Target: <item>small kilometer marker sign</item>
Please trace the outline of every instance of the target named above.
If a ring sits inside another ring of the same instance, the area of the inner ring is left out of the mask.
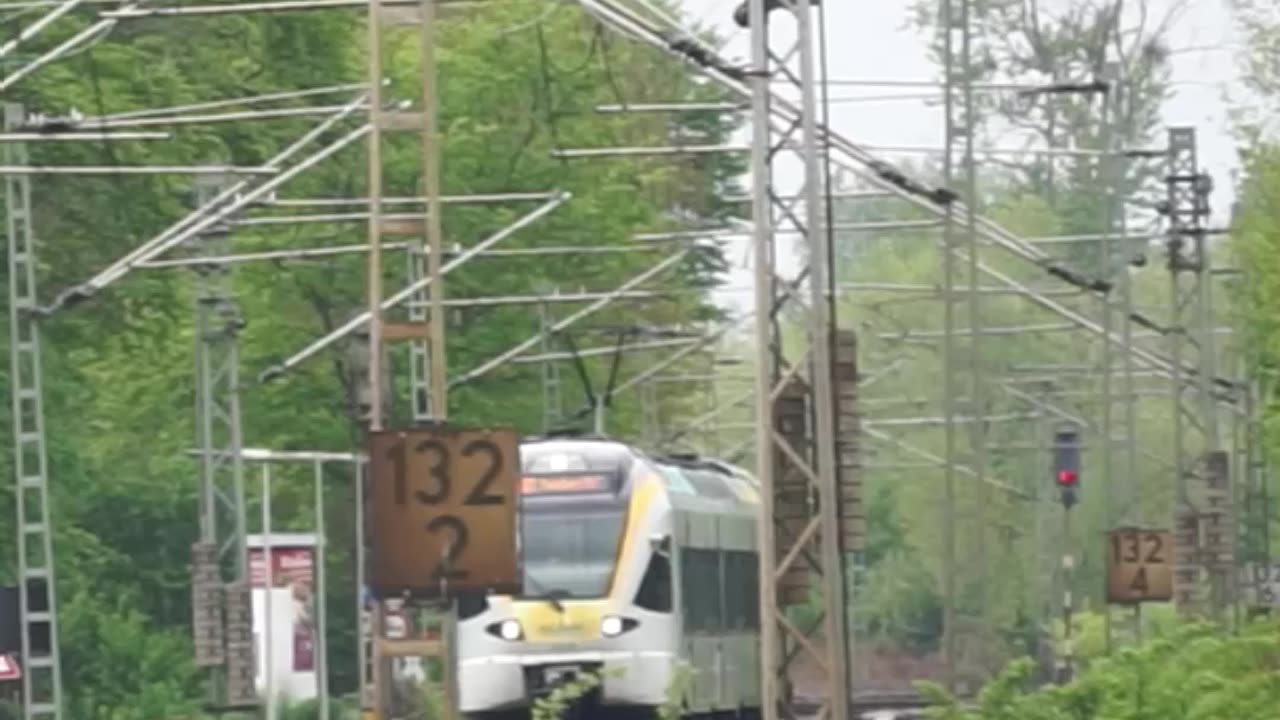
[[[0,654],[0,682],[19,680],[22,676],[21,669],[11,655]]]

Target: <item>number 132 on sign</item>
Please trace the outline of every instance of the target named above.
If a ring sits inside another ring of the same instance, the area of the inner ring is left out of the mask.
[[[1110,531],[1107,552],[1107,598],[1110,603],[1129,604],[1156,601],[1166,601],[1172,598],[1173,550],[1173,534],[1167,531],[1126,528]]]
[[[372,547],[370,587],[381,597],[409,594],[416,599],[434,599],[459,590],[513,591],[518,585],[515,532],[516,487],[519,476],[519,438],[513,429],[479,430],[433,428],[373,432],[367,438],[371,490],[368,515]]]

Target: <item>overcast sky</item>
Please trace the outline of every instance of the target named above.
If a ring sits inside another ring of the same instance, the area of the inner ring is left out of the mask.
[[[1226,6],[1227,0],[1148,0],[1151,16],[1161,16],[1180,6],[1170,30],[1170,44],[1173,49],[1173,96],[1163,109],[1166,124],[1197,127],[1201,167],[1212,174],[1216,186],[1211,201],[1215,225],[1227,223],[1233,198],[1233,174],[1239,165],[1228,125],[1226,96],[1240,93],[1234,57],[1241,43]],[[937,69],[928,61],[924,39],[906,26],[908,0],[828,0],[827,27],[830,78],[834,80],[895,80],[926,81],[938,78]],[[920,100],[884,102],[848,102],[859,96],[922,93],[921,88],[831,87],[832,106],[831,115],[834,128],[854,142],[872,146],[940,146],[942,138],[942,112]],[[733,24],[729,16],[741,0],[684,0],[688,15],[732,38],[724,53],[743,60],[748,56],[747,33]],[[730,283],[738,288],[750,282],[742,265]],[[1062,7],[1078,0],[1041,0],[1042,8]],[[890,161],[921,157],[881,153]],[[746,245],[736,246],[735,260],[744,260]],[[740,307],[745,298],[740,290],[731,303]]]

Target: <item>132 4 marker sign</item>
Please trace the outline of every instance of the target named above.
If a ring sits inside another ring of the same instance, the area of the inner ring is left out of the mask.
[[[435,599],[465,590],[517,591],[519,587],[515,526],[517,488],[520,476],[518,435],[511,429],[482,430],[433,428],[373,432],[367,438],[371,492],[368,517],[372,549],[370,588],[378,597],[402,597],[406,594],[415,599]]]
[[[1107,599],[1108,603],[1125,604],[1168,601],[1172,599],[1173,551],[1173,533],[1168,531],[1122,528],[1109,532],[1107,555]]]

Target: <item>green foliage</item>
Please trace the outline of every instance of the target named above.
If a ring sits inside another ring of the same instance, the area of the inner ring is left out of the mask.
[[[1246,178],[1241,187],[1229,248],[1232,266],[1246,269],[1239,281],[1229,289],[1233,319],[1239,334],[1236,344],[1255,386],[1254,391],[1262,413],[1261,429],[1266,463],[1273,464],[1280,460],[1280,416],[1272,399],[1276,393],[1275,373],[1280,364],[1280,324],[1276,321],[1280,308],[1280,276],[1274,260],[1280,248],[1280,225],[1276,220],[1280,207],[1280,146],[1260,143],[1251,148],[1246,158]],[[1276,514],[1267,510],[1259,495],[1265,490],[1273,497],[1278,487],[1274,477],[1264,474],[1265,488],[1256,486],[1250,489],[1254,511],[1243,516],[1246,527],[1244,557],[1252,561],[1264,560],[1280,549],[1275,530]],[[1263,539],[1271,537],[1271,546],[1267,547]]]
[[[976,91],[974,121],[979,144],[1007,148],[1019,146],[1023,137],[1040,149],[1098,149],[1111,137],[1118,147],[1132,148],[1158,144],[1162,102],[1171,95],[1169,30],[1178,10],[1128,12],[1122,0],[1070,3],[1051,10],[1016,0],[989,0],[970,4],[971,60],[967,75],[976,83],[1015,83],[1033,87],[1101,78],[1108,63],[1116,63],[1121,80],[1107,111],[1112,121],[1108,126],[1099,121],[1105,105],[1098,94],[1073,92],[1024,93]],[[1064,234],[1096,233],[1108,194],[1098,180],[1097,159],[1090,157],[1052,157],[1028,153],[1011,162],[1000,161],[994,178],[982,160],[980,194],[987,197],[1028,196],[1044,201],[1056,214]],[[913,1],[910,25],[931,39],[931,58],[940,74],[945,61],[942,6],[930,0]],[[1158,160],[1126,161],[1119,194],[1142,196],[1160,175]],[[1062,249],[1061,254],[1078,262],[1083,272],[1094,273],[1100,258],[1095,245],[1074,244]],[[1116,242],[1112,264],[1128,256]],[[954,62],[960,62],[960,41],[954,40]],[[1126,249],[1139,252],[1139,244]]]
[[[190,667],[188,549],[196,534],[196,487],[192,314],[196,303],[191,274],[137,269],[108,290],[43,325],[46,409],[68,712],[79,720],[124,720],[189,716],[206,695],[203,676]],[[727,211],[714,196],[734,184],[742,158],[703,159],[676,167],[664,160],[556,160],[553,148],[664,144],[672,132],[723,142],[741,122],[718,115],[596,114],[601,103],[706,100],[718,97],[677,62],[611,36],[575,7],[519,0],[441,14],[438,61],[444,194],[565,191],[573,200],[498,247],[618,246],[638,234],[716,218]],[[363,13],[336,11],[135,21],[21,83],[10,96],[34,112],[100,115],[365,80]],[[35,226],[40,237],[42,299],[82,281],[184,216],[195,202],[191,178],[166,176],[52,177],[33,180]],[[348,256],[322,261],[236,266],[232,288],[247,324],[240,336],[241,379],[248,381],[363,308],[364,258]],[[241,388],[245,444],[256,447],[348,451],[359,437],[355,395],[362,376],[344,342],[278,382]],[[262,164],[321,120],[315,117],[176,126],[171,142],[37,143],[30,148],[33,164]],[[654,251],[476,261],[448,276],[450,298],[609,290],[658,262],[670,248],[656,245]],[[356,685],[355,650],[354,491],[347,473],[335,467],[326,478],[330,685],[335,694],[349,693]],[[660,300],[619,302],[581,324],[680,326],[696,332],[718,316],[706,299],[726,268],[718,247],[703,248],[646,287],[664,293]],[[529,434],[543,429],[538,367],[513,364],[454,388],[450,418],[460,423],[508,423]],[[448,362],[454,379],[535,333],[539,323],[528,307],[474,306],[451,312]],[[360,197],[365,191],[363,144],[357,143],[285,185],[281,198]],[[362,224],[239,227],[231,241],[234,252],[349,244]],[[444,206],[445,244],[469,247],[533,209],[531,203]],[[309,471],[278,470],[273,525],[276,531],[312,529]],[[417,99],[418,47],[411,31],[391,31],[388,98]],[[386,195],[416,194],[421,154],[413,138],[395,138],[384,146]],[[641,416],[635,395],[619,397],[610,409],[609,431],[633,438]],[[390,358],[397,385],[391,416],[407,419],[407,354],[397,349]],[[0,537],[14,537],[12,484],[0,484]],[[406,281],[401,255],[389,254],[384,284],[389,293]],[[304,150],[296,159],[350,132],[359,114]],[[687,397],[664,398],[666,418],[686,412]],[[591,358],[586,362],[599,386],[611,358]],[[337,93],[304,102],[328,106],[349,102],[354,94]],[[256,531],[260,499],[250,481],[250,532]],[[564,405],[573,413],[583,396],[569,380]],[[12,477],[11,444],[0,450],[0,472]],[[575,330],[580,348],[611,343]],[[0,556],[0,581],[12,580],[12,557]],[[650,361],[630,358],[621,367],[624,379]],[[3,364],[0,394],[9,394],[8,365]],[[552,317],[563,317],[578,306],[555,305]],[[284,215],[288,208],[265,208],[251,215]],[[67,17],[68,32],[93,20]]]
[[[1106,656],[1106,621],[1103,612],[1087,611],[1073,612],[1072,629],[1072,644],[1076,658],[1086,663]],[[1183,623],[1178,617],[1173,606],[1167,603],[1143,605],[1141,612],[1141,636],[1144,641],[1168,637],[1179,629]],[[1060,618],[1053,621],[1052,636],[1055,642],[1061,642],[1065,635],[1065,624]],[[1133,612],[1130,610],[1115,610],[1112,621],[1118,623],[1121,616]],[[1133,621],[1129,618],[1125,618],[1130,625]]]
[[[860,637],[902,648],[916,656],[936,650],[941,632],[941,607],[937,589],[922,560],[920,550],[909,543],[907,529],[897,501],[897,492],[892,485],[879,485],[873,490],[867,506],[867,544],[864,556],[866,577],[856,594],[855,627]]]
[[[1280,624],[1272,622],[1249,625],[1235,636],[1225,636],[1208,626],[1183,626],[1166,635],[1092,663],[1068,685],[1031,689],[1033,665],[1028,659],[1015,662],[982,690],[973,708],[962,707],[939,686],[921,683],[920,690],[938,705],[930,710],[930,717],[946,720],[1085,720],[1093,717],[1120,720],[1145,720],[1152,717],[1173,720],[1215,720],[1226,718],[1271,716],[1280,697],[1277,671],[1280,667]]]
[[[1104,481],[1103,452],[1085,451],[1082,496],[1068,532],[1043,449],[1060,423],[1084,419],[1086,442],[1097,448],[1101,384],[1069,368],[1097,368],[1105,361],[1095,335],[1064,330],[1065,317],[1011,291],[1011,286],[1037,288],[1068,312],[1099,319],[1100,302],[1000,247],[971,245],[962,225],[953,235],[963,253],[956,258],[954,311],[957,415],[991,415],[980,436],[973,421],[958,425],[952,440],[964,468],[954,474],[954,506],[944,501],[942,459],[948,452],[944,427],[943,262],[937,228],[837,233],[836,279],[855,287],[842,298],[836,313],[843,327],[857,330],[866,440],[862,443],[867,526],[866,572],[851,616],[862,641],[920,659],[937,651],[942,630],[941,601],[947,557],[953,557],[960,663],[980,674],[1025,653],[1043,656],[1053,642],[1063,584],[1061,555],[1069,549],[1075,558],[1071,591],[1087,607],[1101,607],[1104,570],[1102,532],[1118,522],[1167,526],[1174,488],[1160,459],[1171,456],[1169,398],[1156,396],[1142,380],[1133,407],[1137,450],[1132,466],[1119,451],[1113,453],[1110,484]],[[1017,0],[970,3],[973,46],[972,78],[977,82],[1032,84],[1100,77],[1107,63],[1118,61],[1124,80],[1106,128],[1097,94],[979,92],[974,120],[978,147],[1013,147],[1026,140],[1038,148],[1099,148],[1108,138],[1124,148],[1158,144],[1161,106],[1169,87],[1168,16],[1120,12],[1122,2],[1076,3],[1049,11]],[[1116,195],[1146,199],[1144,185],[1159,189],[1151,163],[1126,161],[1127,173],[1113,193],[1100,182],[1097,158],[1028,156],[1009,162],[980,158],[975,204],[982,214],[1029,241],[1102,232],[1108,204]],[[1130,280],[1136,308],[1158,322],[1164,321],[1169,279],[1156,261],[1139,268],[1129,261],[1148,252],[1145,241],[1113,237],[1108,258],[1096,243],[1040,244],[1059,264],[1087,279]],[[934,219],[895,200],[858,199],[837,203],[837,223]],[[932,40],[933,62],[943,72],[941,4],[916,2],[911,24]],[[937,165],[903,163],[907,174],[944,183]],[[1087,617],[1089,652],[1102,652],[1101,616]],[[984,440],[983,485],[973,481],[978,439]],[[1111,404],[1113,433],[1123,426],[1122,404]],[[992,329],[975,343],[964,330],[976,325]],[[795,617],[811,617],[812,606],[793,609]],[[944,531],[954,510],[954,542]],[[967,256],[972,247],[981,266],[971,269]],[[978,658],[980,640],[992,651]],[[970,400],[982,389],[982,404]]]
[[[1241,71],[1236,79],[1245,89],[1244,97],[1235,97],[1230,110],[1235,131],[1243,142],[1241,150],[1247,154],[1251,146],[1274,138],[1276,129],[1272,119],[1280,103],[1280,64],[1277,60],[1276,46],[1280,41],[1280,9],[1266,0],[1230,0],[1229,4],[1238,34],[1243,42],[1234,54]]]
[[[574,707],[575,703],[603,684],[605,675],[601,672],[581,672],[574,675],[573,679],[558,686],[545,696],[538,698],[531,708],[531,720],[562,720],[564,713]]]
[[[656,714],[657,720],[681,720],[686,698],[693,688],[695,676],[698,671],[687,661],[680,659],[675,664],[673,668],[673,677],[667,687],[665,701],[658,709]]]
[[[69,640],[63,659],[63,674],[83,685],[73,694],[66,710],[71,716],[107,720],[150,720],[175,714],[196,712],[201,684],[191,660],[190,648],[185,639],[171,632],[155,632],[140,612],[106,602],[100,594],[82,593],[63,601],[60,614],[64,636]]]
[[[976,352],[964,335],[957,337],[959,415],[975,415],[966,398],[974,384],[971,367],[983,371],[986,414],[998,418],[986,425],[985,489],[963,471],[955,475],[957,608],[962,617],[982,618],[993,631],[992,671],[1008,658],[1037,650],[1049,640],[1060,588],[1061,555],[1069,546],[1077,557],[1073,591],[1089,603],[1100,604],[1103,572],[1102,531],[1118,519],[1164,525],[1173,500],[1166,470],[1150,459],[1169,456],[1169,399],[1145,392],[1134,403],[1141,454],[1132,473],[1119,452],[1113,459],[1113,487],[1103,483],[1102,452],[1084,451],[1082,502],[1073,512],[1070,541],[1064,535],[1061,507],[1047,467],[1047,444],[1063,418],[1100,418],[1102,402],[1083,393],[1099,384],[1055,375],[1054,366],[1096,367],[1101,360],[1097,346],[1080,331],[1062,332],[1063,319],[1000,287],[1001,281],[980,273],[979,323],[990,328],[1026,328],[982,337]],[[878,641],[919,658],[938,648],[946,551],[942,469],[935,464],[945,453],[941,292],[943,280],[935,230],[899,230],[890,234],[846,233],[839,239],[841,282],[858,283],[837,309],[842,325],[859,331],[859,369],[865,379],[863,413],[870,433],[864,444],[867,515],[866,581],[853,614],[861,639]],[[1067,221],[1042,198],[1014,191],[991,199],[984,213],[1017,234],[1034,237],[1068,232]],[[993,250],[982,250],[982,263],[1024,286],[1063,290],[1044,270]],[[917,210],[861,201],[838,209],[846,220],[917,219]],[[1167,293],[1167,275],[1157,272],[1132,272],[1136,302],[1141,307],[1157,307]],[[964,464],[971,467],[974,438],[969,423],[959,427],[955,439]],[[1055,295],[1055,300],[1073,311],[1098,316],[1098,304]],[[969,305],[963,298],[956,306],[956,327],[970,327]],[[979,521],[985,516],[986,563],[979,565]],[[967,263],[961,262],[955,285],[964,292],[969,288]],[[898,425],[898,420],[922,417],[937,420]],[[1037,400],[1051,403],[1053,411],[1037,412]],[[1119,427],[1123,417],[1116,402],[1112,421]]]

